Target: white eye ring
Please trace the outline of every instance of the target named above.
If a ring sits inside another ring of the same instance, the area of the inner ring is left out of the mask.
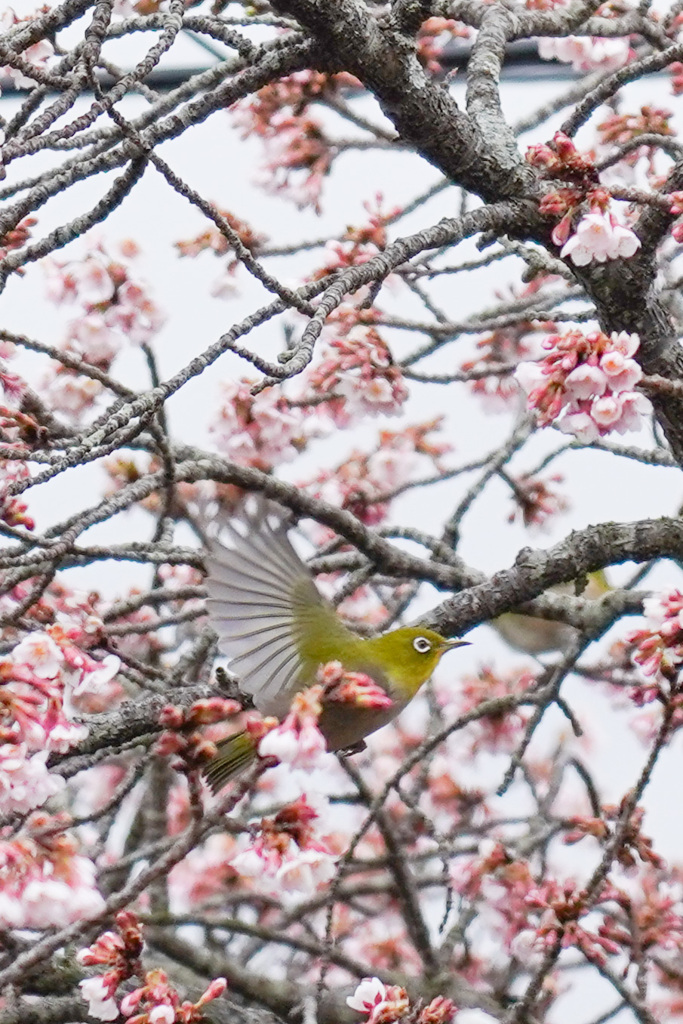
[[[416,651],[421,654],[425,654],[431,651],[431,642],[426,638],[422,636],[418,636],[413,641],[413,646]]]

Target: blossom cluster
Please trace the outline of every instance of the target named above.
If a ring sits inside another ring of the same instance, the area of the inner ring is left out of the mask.
[[[0,519],[10,526],[21,526],[28,530],[33,530],[35,526],[35,521],[29,513],[28,505],[21,496],[13,493],[15,483],[26,484],[30,479],[30,471],[26,462],[20,459],[0,460]]]
[[[243,378],[225,382],[221,386],[220,404],[217,416],[210,426],[210,432],[218,449],[234,462],[269,472],[276,466],[292,459],[305,448],[311,436],[315,436],[319,429],[318,421],[311,417],[306,408],[293,406],[278,386],[266,388],[253,395],[252,390],[254,381]]]
[[[369,676],[365,673],[346,670],[340,661],[331,661],[319,667],[316,679],[322,687],[321,699],[324,704],[331,703],[336,705],[346,704],[360,708],[373,709],[388,709],[394,704],[388,693]]]
[[[119,670],[119,659],[111,654],[99,663],[74,643],[62,626],[55,625],[26,635],[15,647],[10,656],[0,661],[0,807],[3,812],[24,812],[40,806],[63,787],[63,779],[48,773],[46,762],[49,751],[64,751],[87,735],[87,728],[69,721],[66,704],[79,690],[106,686]]]
[[[95,884],[95,866],[91,860],[79,853],[76,840],[63,830],[69,823],[68,816],[53,818],[42,812],[36,812],[27,821],[24,833],[15,839],[0,839],[0,928],[40,929],[63,926],[102,911],[104,901]]]
[[[78,317],[69,322],[63,350],[102,370],[108,371],[125,341],[138,345],[148,344],[164,323],[164,317],[160,309],[151,298],[145,285],[135,280],[132,273],[131,262],[139,254],[135,242],[128,240],[121,243],[118,254],[112,257],[102,241],[93,241],[80,259],[61,261],[54,258],[46,259],[43,264],[47,277],[47,295],[55,304],[74,303],[81,307]],[[44,383],[54,406],[76,418],[88,408],[102,388],[98,381],[85,376],[79,376],[58,362],[51,375]]]
[[[159,723],[165,730],[155,744],[155,751],[161,756],[174,756],[174,768],[183,770],[204,764],[216,755],[216,745],[197,730],[199,727],[227,720],[239,714],[242,708],[236,701],[219,697],[213,697],[196,701],[188,708],[171,705],[164,707],[159,716]]]
[[[551,235],[554,243],[561,247],[561,257],[570,257],[575,266],[584,266],[594,261],[601,263],[611,260],[631,258],[641,245],[640,240],[632,230],[618,221],[612,209],[610,193],[599,184],[597,170],[591,156],[580,153],[567,135],[557,131],[551,145],[539,144],[528,147],[526,160],[539,170],[544,177],[553,181],[552,187],[543,197],[539,205],[540,212],[548,216],[561,216]],[[582,215],[571,234],[576,215],[581,209]],[[564,184],[557,186],[558,179]]]
[[[221,258],[230,251],[230,243],[227,237],[218,227],[211,225],[196,237],[175,243],[180,256],[194,258],[206,250]],[[220,213],[237,235],[244,246],[251,253],[256,255],[266,242],[266,236],[257,232],[246,222],[227,210],[219,209]],[[226,262],[223,274],[215,281],[210,290],[211,294],[217,297],[226,298],[234,294],[234,278],[240,261],[232,255]]]
[[[182,1001],[163,970],[153,969],[143,973],[140,957],[143,949],[142,931],[135,915],[129,911],[121,911],[115,916],[116,931],[103,932],[91,946],[81,949],[77,955],[78,962],[85,966],[105,966],[109,969],[102,975],[97,975],[84,979],[79,983],[82,997],[87,1003],[90,1016],[103,1021],[116,1021],[121,1013],[131,1024],[200,1024],[205,1019],[201,1011],[206,1004],[222,995],[228,986],[224,978],[215,978],[196,1002]],[[126,994],[117,1004],[116,993],[120,984],[137,974],[144,984]]]
[[[462,372],[471,378],[470,389],[481,401],[486,412],[496,413],[507,410],[518,399],[518,387],[510,371],[512,365],[533,355],[534,334],[555,329],[553,322],[517,321],[512,324],[487,333],[476,342],[476,353],[474,358],[465,360],[461,365]],[[510,295],[497,291],[497,297],[503,302],[524,300],[537,293],[556,278],[538,273],[532,281],[519,288],[510,288]],[[501,372],[497,372],[501,367],[505,368]]]
[[[603,843],[612,837],[618,826],[620,831],[620,844],[616,854],[616,860],[626,869],[634,868],[639,861],[650,864],[657,869],[665,867],[664,859],[653,850],[653,841],[642,833],[642,825],[645,813],[643,807],[637,807],[631,811],[625,823],[624,818],[625,806],[628,798],[624,798],[620,805],[606,805],[602,807],[600,817],[573,816],[566,821],[571,827],[571,831],[565,834],[564,840],[566,844],[573,844],[590,835]]]
[[[514,522],[519,515],[525,527],[543,528],[549,520],[569,509],[568,500],[560,493],[555,485],[562,483],[564,478],[561,474],[554,474],[546,479],[536,476],[525,474],[512,479],[512,497],[515,505],[508,517],[508,522]]]
[[[383,211],[384,194],[377,192],[373,202],[366,201],[363,205],[368,215],[367,222],[357,226],[349,225],[339,239],[328,242],[325,247],[325,263],[310,276],[310,280],[320,280],[334,272],[363,264],[385,248],[388,240],[387,225],[400,211],[399,206]]]
[[[232,109],[235,123],[241,128],[245,137],[252,136],[262,138],[266,149],[265,175],[263,181],[266,188],[290,198],[300,209],[310,205],[316,212],[320,212],[320,199],[324,180],[331,168],[335,152],[319,121],[310,114],[311,104],[335,97],[342,88],[357,85],[357,81],[349,73],[330,74],[304,69],[259,90],[254,97],[236,104]]]
[[[484,896],[498,918],[499,939],[512,955],[529,966],[538,964],[542,955],[552,948],[570,948],[579,951],[591,962],[604,966],[608,955],[619,952],[618,945],[587,921],[594,905],[608,904],[612,897],[612,887],[606,883],[592,904],[586,892],[576,880],[551,877],[538,880],[533,877],[528,862],[514,857],[501,842],[486,840],[480,844],[479,855],[470,865],[463,887],[468,899]]]
[[[570,63],[576,72],[587,72],[599,70],[606,73],[617,70],[628,62],[632,53],[628,37],[598,37],[568,35],[563,37],[541,37],[536,40],[539,56],[546,60],[557,60],[564,63]],[[533,9],[552,9],[565,8],[570,0],[526,0],[526,7]],[[603,5],[601,12],[606,17],[611,17],[613,13],[610,5]],[[614,14],[618,13],[615,7]]]
[[[586,333],[577,329],[547,337],[542,346],[549,352],[539,363],[520,363],[515,375],[527,395],[528,407],[536,412],[540,426],[555,423],[561,431],[573,434],[582,442],[589,443],[612,431],[621,433],[639,428],[643,416],[650,408],[648,400],[634,389],[642,377],[642,370],[633,357],[639,348],[639,336],[627,332],[613,333],[610,337],[600,331]]]
[[[273,818],[262,818],[257,827],[257,835],[247,846],[240,849],[230,858],[230,863],[240,876],[250,879],[263,891],[279,894],[311,894],[334,877],[336,870],[337,852],[332,846],[329,838],[319,834],[314,824],[318,818],[318,812],[304,796],[281,809]]]
[[[221,397],[218,415],[210,425],[210,432],[218,449],[235,462],[268,472],[302,452],[312,439],[328,432],[331,426],[346,427],[366,415],[398,414],[408,395],[401,369],[393,361],[389,348],[374,327],[360,322],[356,311],[346,310],[333,319],[335,336],[328,344],[321,361],[303,376],[301,390],[294,401],[277,385],[253,393],[255,382],[245,378],[224,382],[221,386]],[[428,447],[418,435],[436,428],[426,425],[409,429],[404,440],[388,431],[381,435],[381,442],[387,453],[376,452],[372,467],[378,469],[384,459],[387,480],[391,473],[390,464],[399,461],[401,450],[407,456],[411,448],[429,454]],[[348,477],[363,475],[360,464],[356,475],[349,466]]]
[[[417,57],[432,75],[442,72],[442,59],[449,43],[458,38],[468,39],[471,35],[471,28],[453,19],[437,16],[433,16],[425,19],[420,26],[416,37]]]
[[[617,70],[628,62],[632,51],[628,39],[615,37],[580,37],[571,35],[566,37],[546,37],[538,39],[538,53],[543,60],[557,60],[563,63],[570,63],[575,72],[587,72],[597,70],[607,72]]]
[[[632,647],[632,660],[644,677],[644,685],[634,690],[633,696],[639,704],[654,699],[661,695],[663,685],[677,683],[680,666],[683,661],[683,592],[676,587],[644,599],[643,608],[646,625],[627,634],[626,640]]]
[[[533,672],[525,668],[498,673],[491,665],[483,665],[475,675],[467,674],[460,680],[456,702],[459,714],[466,714],[487,700],[521,694],[531,690],[536,680]],[[511,751],[518,741],[528,716],[526,711],[517,709],[483,716],[474,724],[468,739],[469,749],[473,756],[483,750],[491,752]],[[453,703],[452,687],[436,686],[440,701],[447,706]]]
[[[673,112],[648,105],[643,105],[637,113],[612,113],[596,126],[602,146],[622,146],[644,135],[674,136],[675,132],[669,123]],[[648,162],[648,173],[653,176],[655,172],[654,164],[657,147],[645,143],[626,154],[619,163],[619,168],[623,175],[625,167],[634,167],[641,158],[646,158]]]
[[[397,415],[409,396],[400,366],[395,364],[388,346],[374,326],[360,322],[356,310],[338,310],[336,318],[330,318],[333,336],[323,354],[322,361],[307,374],[306,385],[312,395],[326,398],[325,410],[338,428],[344,428],[365,415]]]
[[[291,767],[309,771],[317,767],[321,757],[326,751],[325,740],[318,727],[318,721],[322,712],[322,685],[315,685],[296,694],[291,704],[290,710],[281,723],[268,731],[260,742],[258,752],[262,758],[273,757],[280,763],[287,764]]]
[[[367,1017],[367,1024],[393,1024],[405,1018],[415,1020],[416,1024],[450,1024],[456,1014],[456,1008],[452,1000],[439,995],[423,1008],[412,1007],[408,994],[403,987],[395,985],[386,985],[377,977],[362,979],[352,996],[347,998],[346,1003],[350,1008]]]
[[[193,1004],[188,1000],[182,1000],[174,986],[170,983],[166,972],[158,968],[147,972],[144,977],[144,984],[131,992],[122,999],[120,1005],[121,1014],[128,1019],[128,1024],[200,1024],[206,1019],[202,1011],[206,1004],[220,997],[228,989],[225,978],[220,977],[213,980],[199,998]]]
[[[389,509],[390,494],[413,480],[417,466],[426,461],[435,472],[441,471],[440,458],[450,450],[450,445],[431,436],[440,429],[442,418],[407,427],[400,431],[381,430],[376,449],[368,454],[355,451],[342,463],[333,469],[321,470],[312,481],[304,485],[313,496],[350,511],[365,524],[371,526],[377,525],[385,519]]]
[[[0,260],[4,258],[10,251],[21,248],[30,238],[32,233],[31,229],[38,223],[36,217],[26,217],[17,224],[16,227],[8,231],[0,237]],[[22,267],[16,269],[17,274],[22,275],[26,272]],[[0,19],[0,23],[5,16],[4,14]],[[0,69],[0,74],[2,74],[3,69]]]
[[[114,997],[116,990],[121,983],[140,971],[140,958],[143,946],[141,928],[134,914],[129,911],[120,911],[115,918],[116,931],[107,931],[101,934],[91,946],[79,949],[76,959],[82,966],[108,966],[105,974],[83,979],[79,984],[82,996],[89,1004],[89,1014],[101,1020],[115,1020],[120,1013]]]

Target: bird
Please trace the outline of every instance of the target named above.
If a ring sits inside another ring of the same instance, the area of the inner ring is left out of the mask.
[[[546,619],[517,612],[506,612],[491,621],[491,625],[510,646],[522,652],[534,655],[567,649],[571,641],[578,635],[578,631],[571,626],[556,620]],[[588,574],[586,585],[580,595],[588,600],[597,600],[612,589],[603,570]],[[551,587],[549,592],[560,596],[576,593],[574,584],[568,583]]]
[[[423,626],[404,626],[374,637],[362,637],[345,625],[332,605],[319,592],[310,573],[290,543],[287,525],[278,505],[261,499],[243,509],[230,521],[224,521],[217,537],[207,538],[206,579],[208,618],[218,638],[218,650],[230,659],[229,666],[239,679],[241,692],[250,695],[261,715],[283,718],[297,692],[315,684],[319,666],[340,661],[346,671],[364,673],[392,699],[388,707],[368,707],[324,700],[318,725],[329,751],[362,749],[364,738],[397,716],[430,677],[444,653],[469,642],[448,638]],[[217,754],[202,771],[214,793],[255,760],[258,744],[248,732],[240,732],[219,743]]]

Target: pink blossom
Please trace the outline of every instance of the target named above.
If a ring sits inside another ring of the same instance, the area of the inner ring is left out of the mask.
[[[165,1004],[154,1006],[149,1012],[148,1017],[149,1024],[173,1024],[176,1019],[175,1011],[172,1006]]]
[[[386,1000],[386,988],[379,978],[374,977],[372,978],[364,978],[357,987],[352,997],[347,997],[346,1002],[351,1009],[363,1014],[369,1014]]]
[[[103,1021],[115,1021],[119,1015],[119,1010],[116,1002],[108,986],[101,977],[91,977],[79,982],[82,998],[88,1002],[88,1011],[89,1015]]]
[[[598,427],[595,421],[589,413],[584,411],[577,412],[566,412],[557,422],[557,427],[561,432],[571,434],[575,436],[577,440],[584,444],[589,444],[597,440],[600,435]]]
[[[55,642],[47,633],[39,631],[28,634],[14,649],[12,655],[14,662],[27,664],[38,678],[45,679],[52,679],[58,675],[64,660],[62,652]]]
[[[33,44],[23,49],[22,56],[25,60],[37,67],[43,68],[54,54],[54,47],[48,39],[40,39]],[[26,89],[34,87],[36,83],[33,79],[21,71],[10,66],[0,67],[0,74],[5,74],[12,79],[18,88]],[[6,6],[0,17],[0,26],[6,30],[29,19],[19,17],[11,6]]]
[[[564,63],[571,63],[575,71],[601,70],[606,71],[616,70],[626,64],[629,58],[630,50],[628,39],[600,37],[583,37],[569,36],[554,38],[543,37],[538,40],[538,53],[541,58],[547,60],[556,59]]]
[[[165,316],[140,285],[128,279],[119,287],[116,297],[117,301],[105,311],[105,321],[111,327],[116,328],[133,344],[147,344],[165,323]]]
[[[259,756],[264,757],[273,756],[281,763],[286,763],[292,767],[310,771],[318,765],[320,756],[326,752],[325,740],[314,721],[305,720],[296,724],[289,714],[281,725],[269,731],[261,741],[259,747]]]
[[[598,426],[611,427],[618,421],[621,415],[621,404],[617,395],[606,395],[593,402],[591,411],[591,415],[593,419]]]
[[[47,745],[49,750],[64,753],[73,746],[79,743],[88,736],[88,730],[87,726],[62,720],[57,722],[50,728],[46,738]]]
[[[28,757],[26,743],[17,745],[9,744],[0,744],[0,813],[5,814],[15,812],[24,813],[42,805],[52,796],[64,788],[65,783],[63,778],[49,773],[46,766],[48,751],[39,751]]]
[[[575,266],[585,266],[594,260],[600,262],[631,257],[641,245],[640,241],[633,231],[617,222],[610,212],[595,211],[584,215],[577,225],[576,230],[560,251],[562,257],[570,256]]]
[[[102,313],[98,311],[94,311],[70,322],[68,329],[68,337],[69,347],[85,361],[94,365],[108,367],[120,348],[121,338],[108,326]]]
[[[645,678],[648,688],[645,694],[641,688],[631,696],[639,704],[658,696],[661,684],[676,678],[683,659],[683,592],[676,587],[643,600],[643,610],[646,621],[646,627],[631,631],[626,636],[627,642],[633,646],[631,658]]]
[[[301,852],[297,855],[284,860],[278,869],[275,877],[276,881],[284,892],[296,892],[310,895],[314,893],[320,885],[329,882],[335,875],[337,858],[333,855],[321,850],[310,849]]]
[[[100,935],[92,946],[81,948],[76,955],[78,963],[89,966],[116,962],[126,948],[125,943],[119,934],[111,931],[106,931]]]
[[[570,398],[578,400],[601,396],[607,387],[607,379],[601,369],[596,366],[585,363],[576,367],[565,379],[565,389]]]
[[[612,430],[622,433],[639,427],[650,406],[644,395],[631,390],[643,375],[639,364],[631,357],[639,348],[639,337],[625,332],[609,336],[598,330],[585,334],[576,328],[561,335],[550,335],[542,345],[549,353],[532,368],[529,364],[520,364],[515,375],[528,392],[528,408],[536,410],[540,425],[554,423],[563,432],[573,434],[584,443],[590,443]]]
[[[109,684],[117,675],[121,666],[120,658],[115,655],[108,655],[100,662],[94,662],[92,668],[89,664],[83,667],[81,678],[73,688],[72,695],[77,696],[87,693],[95,693],[106,692]]]
[[[321,757],[326,751],[325,740],[318,728],[317,723],[322,710],[320,699],[322,691],[321,686],[313,686],[295,695],[291,705],[291,710],[280,725],[266,733],[259,745],[259,755],[263,757],[274,756],[279,762],[288,764],[292,767],[310,771],[318,766]]]
[[[616,349],[603,355],[600,362],[600,366],[604,373],[610,377],[609,386],[612,392],[621,392],[632,391],[636,384],[641,380],[643,375],[641,367],[635,360],[626,357]]]
[[[209,427],[218,448],[235,462],[267,471],[282,463],[293,459],[306,445],[312,432],[306,409],[291,407],[280,386],[268,387],[254,396],[251,391],[254,381],[242,379],[225,383],[221,386],[222,398],[218,419]]]
[[[46,377],[43,384],[45,396],[55,410],[67,416],[72,420],[77,421],[88,411],[92,409],[95,399],[102,393],[102,386],[99,381],[60,370],[59,365],[55,363],[52,369],[51,375]]]
[[[538,387],[546,383],[546,377],[540,364],[535,362],[525,361],[519,363],[515,371],[515,378],[526,393],[531,394]]]
[[[80,300],[86,305],[93,306],[108,302],[113,298],[115,290],[114,283],[104,260],[98,252],[89,253],[86,259],[71,264],[70,273],[74,288]]]
[[[401,368],[394,363],[388,346],[375,328],[359,321],[359,310],[344,307],[339,309],[333,327],[338,335],[331,341],[321,363],[308,373],[307,382],[312,397],[329,396],[330,400],[325,403],[324,411],[332,417],[336,425],[344,426],[365,415],[397,415],[409,395]]]
[[[622,434],[626,432],[639,429],[642,423],[643,417],[648,414],[651,408],[649,400],[642,394],[635,392],[623,392],[619,395],[621,407],[621,414],[619,419],[612,425],[612,429]]]

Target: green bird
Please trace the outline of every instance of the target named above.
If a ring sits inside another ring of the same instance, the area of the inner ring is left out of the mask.
[[[348,628],[318,591],[309,572],[292,547],[285,526],[275,506],[259,501],[253,511],[223,527],[230,546],[215,540],[209,542],[206,581],[209,619],[218,637],[219,650],[230,659],[230,666],[240,678],[241,689],[252,696],[255,706],[265,716],[285,717],[295,693],[314,684],[319,667],[331,661],[341,662],[346,671],[365,673],[391,698],[391,706],[379,708],[324,700],[319,725],[329,751],[353,748],[400,713],[430,676],[444,653],[468,642],[447,638],[425,627],[402,627],[376,637],[363,638]],[[258,743],[243,731],[223,741],[204,773],[214,792],[254,760]]]

